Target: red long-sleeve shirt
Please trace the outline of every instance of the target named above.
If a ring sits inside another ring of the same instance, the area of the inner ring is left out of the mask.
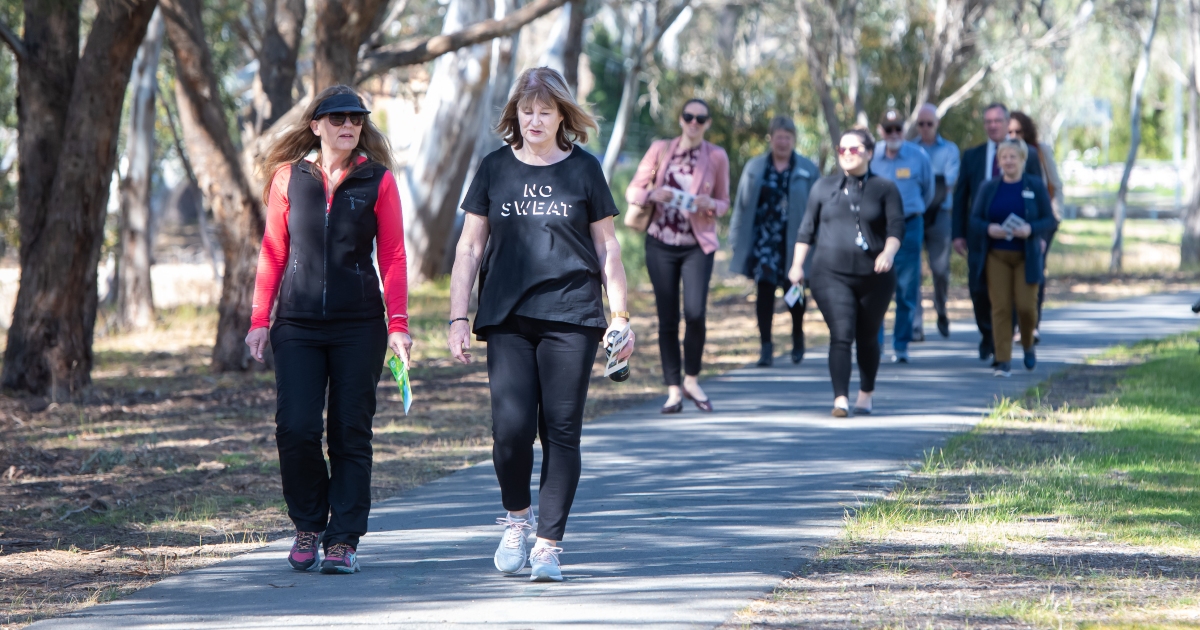
[[[395,178],[388,172],[381,178],[375,210],[377,224],[376,251],[388,319],[388,333],[408,333],[407,294],[407,265],[404,241],[402,210]],[[250,328],[269,327],[271,313],[290,253],[289,246],[288,218],[290,207],[288,192],[291,175],[291,164],[279,169],[273,177],[267,209],[267,220],[257,270]],[[341,180],[330,186],[326,180],[326,198],[331,199]],[[358,157],[359,164],[365,161],[366,157]]]

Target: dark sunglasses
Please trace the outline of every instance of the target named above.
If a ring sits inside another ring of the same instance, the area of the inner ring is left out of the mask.
[[[357,127],[362,125],[366,116],[360,113],[331,113],[326,115],[330,124],[335,127],[340,127],[344,125],[348,119],[352,125]]]
[[[838,155],[865,155],[867,151],[866,147],[859,146],[843,147],[839,146],[837,149]]]
[[[932,127],[936,124],[932,121],[919,121],[915,124],[920,127]]]
[[[883,129],[884,133],[890,134],[891,133],[899,133],[903,131],[903,126],[884,126]]]
[[[707,123],[711,117],[708,115],[694,115],[690,113],[684,112],[681,116],[685,123],[689,123],[693,122],[693,120],[702,125]]]

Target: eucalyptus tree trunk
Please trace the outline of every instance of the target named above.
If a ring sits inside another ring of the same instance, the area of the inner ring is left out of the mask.
[[[97,0],[83,53],[79,54],[80,0],[59,0],[55,2],[25,2],[24,35],[16,42],[7,42],[18,57],[18,117],[20,132],[19,224],[21,232],[21,279],[0,377],[3,387],[65,398],[91,383],[93,332],[98,302],[97,271],[110,185],[117,152],[121,112],[132,65],[156,5],[154,0]]]
[[[134,64],[131,81],[133,90],[127,146],[128,171],[120,184],[119,254],[116,271],[116,322],[119,329],[142,330],[154,325],[154,311],[151,282],[152,242],[151,179],[154,166],[157,70],[165,33],[165,26],[160,8],[155,10]]]
[[[404,208],[405,237],[410,281],[419,282],[441,275],[449,235],[452,230],[465,179],[479,135],[482,131],[487,89],[490,81],[492,48],[490,42],[459,49],[438,58],[416,127],[425,130],[413,153],[414,159],[398,183],[408,200]],[[442,33],[455,33],[471,24],[491,18],[494,10],[490,0],[450,0]]]
[[[1122,269],[1123,247],[1123,228],[1127,210],[1126,202],[1131,174],[1136,159],[1141,137],[1141,120],[1142,98],[1149,69],[1151,51],[1161,7],[1162,0],[1154,0],[1150,24],[1143,39],[1143,45],[1132,83],[1130,102],[1131,134],[1130,145],[1119,186],[1114,214],[1114,235],[1110,261],[1110,272],[1115,273]]]
[[[1200,265],[1200,128],[1200,105],[1198,97],[1200,93],[1200,16],[1200,0],[1187,0],[1187,44],[1190,53],[1188,115],[1189,166],[1192,177],[1192,192],[1183,218],[1184,228],[1181,244],[1181,267],[1191,267]]]

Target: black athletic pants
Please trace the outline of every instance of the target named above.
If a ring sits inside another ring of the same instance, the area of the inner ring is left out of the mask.
[[[875,390],[875,380],[880,361],[879,333],[895,290],[896,276],[894,270],[884,274],[850,275],[826,269],[815,270],[809,281],[810,288],[830,331],[829,368],[835,396],[848,396],[851,371],[851,345],[856,343],[860,382],[860,390],[869,393]]]
[[[680,282],[683,287],[683,318],[686,324],[683,346],[682,369],[687,376],[698,376],[701,370],[701,362],[706,333],[706,306],[715,253],[705,254],[699,245],[689,246],[675,246],[665,244],[648,235],[645,239],[646,247],[646,266],[655,293],[658,322],[659,345],[665,385],[681,386],[681,364],[679,334],[680,312]]]
[[[758,282],[757,287],[756,311],[758,326],[760,333],[760,340],[762,344],[772,343],[772,326],[774,313],[776,284],[768,282]],[[805,300],[801,297],[793,306],[788,308],[792,318],[792,335],[793,343],[803,348],[803,319],[806,308]]]
[[[276,366],[277,395],[276,432],[283,492],[291,520],[299,531],[326,532],[322,542],[326,548],[340,542],[357,548],[359,537],[366,534],[371,495],[370,486],[372,462],[372,421],[376,408],[376,392],[386,350],[387,330],[384,319],[319,321],[311,320],[277,320],[270,333]],[[327,434],[329,469],[322,451],[322,434]],[[329,409],[325,422],[322,416],[328,390]]]
[[[530,483],[534,459],[533,444],[535,437],[541,437],[542,461],[538,505],[538,537],[561,542],[581,473],[580,443],[583,413],[591,374],[603,329],[512,315],[503,324],[486,329],[487,361],[493,420],[493,459],[505,510],[520,511],[531,506]]]

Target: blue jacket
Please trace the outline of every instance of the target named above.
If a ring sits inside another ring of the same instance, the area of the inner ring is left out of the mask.
[[[1024,174],[1021,179],[1025,209],[1025,219],[1032,228],[1031,236],[1025,239],[1025,281],[1029,284],[1039,284],[1043,278],[1044,261],[1041,241],[1057,228],[1057,220],[1052,211],[1048,190],[1040,177]],[[969,266],[971,270],[970,282],[972,286],[982,286],[986,256],[991,244],[986,230],[989,225],[988,212],[1003,178],[994,178],[983,183],[975,197],[970,214],[967,237]],[[1025,194],[1032,191],[1032,199]]]

